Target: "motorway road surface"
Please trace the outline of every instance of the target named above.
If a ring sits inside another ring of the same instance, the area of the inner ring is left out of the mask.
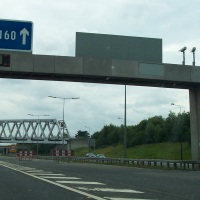
[[[19,161],[14,158],[0,156],[0,200],[87,200],[91,199],[100,200],[190,200],[188,199],[200,200],[200,171],[159,170],[135,168],[131,167],[111,166],[106,165],[90,164],[68,163],[54,163],[53,161],[45,160],[38,160],[17,162]]]

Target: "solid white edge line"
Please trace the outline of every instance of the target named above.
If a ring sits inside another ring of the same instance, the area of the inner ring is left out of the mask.
[[[106,200],[106,199],[93,195],[90,194],[82,191],[80,191],[76,189],[66,186],[63,185],[55,182],[53,182],[47,179],[44,179],[40,177],[30,174],[26,173],[26,172],[15,169],[2,164],[0,164],[1,165],[7,168],[20,172],[27,175],[43,181],[57,186],[73,192],[80,194],[87,197],[88,198],[92,198],[96,200]]]

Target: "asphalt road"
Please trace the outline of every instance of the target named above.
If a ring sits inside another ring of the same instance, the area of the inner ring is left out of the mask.
[[[0,156],[0,200],[40,200],[38,199],[46,200],[83,200],[85,199],[108,200],[185,200],[189,199],[200,200],[200,171],[161,170],[145,169],[129,167],[110,166],[106,165],[90,164],[64,163],[60,162],[59,164],[52,161],[40,160],[34,160],[30,162],[26,161],[18,162],[18,159]]]

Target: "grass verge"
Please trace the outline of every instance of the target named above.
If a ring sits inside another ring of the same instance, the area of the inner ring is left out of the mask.
[[[128,147],[126,151],[127,153],[127,158],[144,159],[161,159],[176,160],[180,160],[181,154],[181,147],[180,143],[158,143],[156,144],[152,144],[140,145],[133,147],[129,148]],[[107,157],[117,158],[121,158],[124,156],[124,152],[123,145],[118,145],[114,146],[110,146],[89,151],[92,152],[96,154],[102,153],[103,154]],[[191,160],[191,146],[187,143],[183,143],[182,154],[183,152],[183,160]],[[75,149],[75,156],[81,156],[79,157],[85,156],[86,153],[88,153],[88,148],[78,148],[80,149]]]

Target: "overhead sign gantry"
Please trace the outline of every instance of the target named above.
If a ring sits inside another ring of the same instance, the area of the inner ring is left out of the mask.
[[[62,56],[36,55],[29,53],[22,52],[2,51],[0,55],[0,78],[47,80],[85,82],[131,85],[147,86],[169,88],[176,88],[189,89],[190,105],[191,140],[192,154],[192,160],[200,160],[200,67],[192,65],[181,65],[165,63],[162,62],[162,41],[158,39],[132,38],[127,38],[116,36],[98,35],[92,36],[89,34],[83,35],[80,33],[77,35],[76,48],[76,57]],[[15,33],[10,29],[6,29],[1,32],[1,43],[3,36],[5,42],[5,30],[9,30],[9,36],[15,37]],[[19,40],[23,43],[23,32]],[[20,36],[19,30],[16,38]],[[126,48],[130,50],[125,53]],[[5,132],[1,132],[3,136]]]

